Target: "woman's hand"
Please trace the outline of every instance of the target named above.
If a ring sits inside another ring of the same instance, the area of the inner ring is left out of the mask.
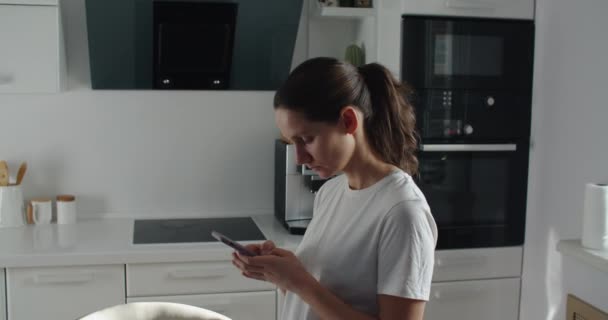
[[[276,247],[272,241],[266,241],[260,244],[253,244],[245,245],[245,247],[251,251],[255,252],[258,255],[266,255],[271,253],[273,249],[277,248]]]
[[[312,281],[317,281],[307,271],[295,255],[290,251],[275,247],[271,241],[267,241],[260,245],[249,245],[246,247],[261,255],[253,257],[233,253],[233,264],[242,271],[242,275],[249,278],[271,282],[283,290],[288,290],[297,293],[308,285]]]

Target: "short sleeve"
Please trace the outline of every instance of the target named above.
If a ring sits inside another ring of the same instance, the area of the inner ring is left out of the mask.
[[[434,263],[434,256],[437,234],[436,224],[425,201],[412,200],[400,202],[389,211],[382,226],[378,246],[378,294],[384,294],[412,299],[428,301],[430,292]]]

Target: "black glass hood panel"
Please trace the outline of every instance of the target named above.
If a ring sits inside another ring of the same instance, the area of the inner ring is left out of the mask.
[[[267,240],[251,217],[239,217],[235,218],[208,218],[186,219],[143,219],[134,221],[134,231],[133,244],[156,244],[179,243],[214,242],[218,241],[210,235],[212,231],[217,231],[236,241],[260,241]]]
[[[262,1],[246,0],[158,0],[85,0],[86,7],[91,82],[93,89],[152,89],[160,87],[154,77],[155,53],[155,3],[159,2],[172,3],[186,3],[233,4],[238,7],[234,30],[232,54],[230,61],[230,74],[220,80],[230,79],[228,85],[223,83],[211,89],[258,90],[276,90],[287,77],[291,68],[295,45],[302,8],[303,0],[266,0]],[[189,34],[193,46],[191,52],[204,52],[207,57],[218,50],[217,46],[211,47],[205,52],[196,39],[218,39],[225,28],[232,29],[223,25],[215,36],[205,33],[198,37]],[[187,30],[210,30],[209,25],[202,16],[201,24]],[[187,48],[188,42],[178,42],[174,49]],[[192,71],[206,63],[200,61],[192,64]],[[178,21],[173,21],[172,30],[181,30]],[[197,89],[186,86],[184,88],[169,86],[168,89]],[[185,26],[192,25],[192,21],[183,21]],[[174,60],[173,65],[184,61]],[[170,54],[175,54],[175,50],[169,50]],[[213,28],[218,26],[211,24]]]

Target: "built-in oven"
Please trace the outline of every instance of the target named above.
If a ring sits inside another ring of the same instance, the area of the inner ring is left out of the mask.
[[[534,21],[526,20],[404,15],[402,22],[402,79],[413,87],[418,131],[420,135],[419,173],[415,180],[427,198],[439,229],[438,249],[497,247],[522,245],[524,241],[531,113],[534,33]]]
[[[529,20],[471,18],[458,17],[420,16],[404,15],[402,19],[402,73],[408,82],[416,88],[438,89],[515,90],[531,91],[532,82],[533,49],[534,43],[534,22]]]
[[[524,239],[529,145],[525,143],[489,144],[421,144],[418,155],[420,164],[419,173],[415,180],[427,199],[439,229],[437,249],[446,249],[511,246],[523,245]]]

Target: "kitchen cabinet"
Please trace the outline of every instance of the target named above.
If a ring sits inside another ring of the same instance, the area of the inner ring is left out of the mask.
[[[6,320],[6,298],[5,294],[6,290],[5,285],[5,271],[4,269],[0,269],[0,320]]]
[[[47,93],[60,91],[64,85],[65,73],[65,57],[62,32],[60,7],[58,0],[0,0],[0,61],[0,93]]]
[[[102,266],[37,267],[19,268],[6,268],[7,301],[8,319],[14,320],[35,319],[61,320],[78,318],[95,311],[111,306],[125,303],[125,290],[124,265],[106,265]]]
[[[455,250],[438,250],[435,254],[435,264],[433,276],[433,282],[456,281],[501,278],[520,277],[522,269],[523,249],[520,247],[506,247],[502,248],[461,249]]]
[[[503,248],[492,248],[445,250],[436,251],[433,279],[429,301],[425,309],[425,319],[430,320],[450,319],[457,313],[459,319],[480,320],[484,319],[503,320],[518,320],[523,251],[522,247],[505,247]]]
[[[267,291],[276,289],[271,283],[246,278],[242,276],[238,269],[234,267],[229,259],[220,261],[187,262],[177,263],[128,264],[126,269],[127,279],[127,297],[160,295],[216,293],[251,291]]]
[[[277,290],[276,294],[277,296],[276,302],[277,300],[276,317],[277,319],[281,319],[280,316],[281,318],[282,307],[284,299],[284,295],[279,288]]]
[[[276,318],[276,288],[270,283],[246,278],[231,264],[230,260],[214,260],[212,261],[171,263],[127,264],[126,270],[127,288],[127,302],[156,301],[165,301],[188,304],[205,308],[221,313],[235,320],[243,319],[258,320],[271,320]]]
[[[276,313],[275,291],[263,291],[261,292],[244,292],[232,293],[210,294],[184,295],[144,297],[139,297],[127,298],[127,303],[136,302],[151,302],[160,301],[187,304],[211,310],[224,315],[234,320],[271,320],[276,318],[275,311]]]
[[[409,0],[403,2],[403,14],[439,15],[456,16],[519,19],[534,19],[535,5],[534,0]]]
[[[488,319],[497,320],[517,320],[519,311],[520,282],[520,278],[507,278],[503,279],[496,279],[465,281],[441,282],[432,284],[431,295],[430,299],[425,308],[425,320],[435,320],[452,319],[456,314],[458,319],[479,320],[484,320]]]

